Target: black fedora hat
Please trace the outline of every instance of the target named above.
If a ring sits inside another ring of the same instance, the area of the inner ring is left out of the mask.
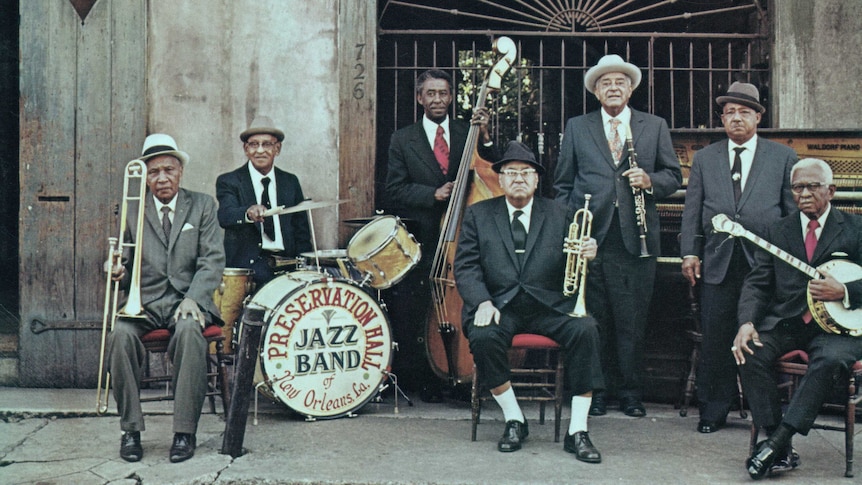
[[[544,173],[544,168],[537,160],[532,150],[526,145],[518,141],[513,140],[509,142],[506,150],[502,158],[493,164],[492,169],[499,174],[504,165],[509,162],[518,161],[530,164],[534,167],[540,175]]]
[[[740,104],[756,110],[760,113],[766,112],[766,108],[759,103],[759,92],[756,86],[752,84],[739,82],[733,82],[729,88],[727,94],[716,98],[716,102],[720,107],[729,102]]]

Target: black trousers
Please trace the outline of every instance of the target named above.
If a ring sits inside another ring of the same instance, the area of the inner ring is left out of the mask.
[[[740,368],[744,391],[749,403],[754,423],[759,427],[774,427],[782,422],[781,403],[777,377],[774,367],[775,361],[787,352],[798,349],[806,350],[809,356],[809,365],[783,417],[784,422],[796,429],[800,434],[807,435],[820,409],[839,379],[846,377],[849,370],[856,361],[862,358],[862,338],[825,333],[813,320],[806,325],[800,316],[780,322],[773,330],[758,332],[763,347],[754,347],[754,355],[746,355],[746,362]]]
[[[510,371],[508,354],[514,335],[518,333],[533,333],[548,337],[560,344],[566,372],[566,386],[576,395],[603,389],[604,383],[600,366],[598,328],[595,320],[591,317],[575,318],[547,307],[521,291],[508,305],[500,309],[500,323],[477,328],[470,318],[465,328],[480,380],[486,388],[494,388],[510,380]]]
[[[701,290],[701,320],[702,342],[697,378],[697,393],[701,419],[716,422],[725,419],[737,394],[737,367],[730,349],[738,329],[737,318],[738,303],[744,279],[750,268],[745,256],[741,241],[735,238],[732,258],[724,280],[719,284],[703,284]]]
[[[653,290],[657,263],[655,257],[643,258],[629,253],[624,246],[617,213],[615,211],[610,230],[599,248],[597,257],[589,265],[588,269],[586,302],[588,311],[598,322],[601,341],[601,360],[608,391],[620,398],[630,398],[641,399],[643,382],[643,361],[645,332]]]

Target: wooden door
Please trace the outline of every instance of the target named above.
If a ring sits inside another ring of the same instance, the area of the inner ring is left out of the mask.
[[[146,0],[57,0],[21,3],[20,17],[20,272],[21,326],[19,336],[19,377],[22,387],[95,387],[98,361],[100,329],[105,285],[101,262],[107,257],[107,236],[117,233],[115,207],[120,196],[122,166],[138,154],[145,132]]]

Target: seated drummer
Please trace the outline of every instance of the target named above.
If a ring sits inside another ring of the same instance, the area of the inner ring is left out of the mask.
[[[467,208],[463,220],[454,265],[457,288],[464,301],[463,312],[464,331],[469,341],[481,384],[489,389],[502,410],[507,424],[498,445],[499,452],[512,452],[520,449],[528,434],[528,426],[514,394],[509,377],[510,369],[507,354],[515,334],[528,333],[543,335],[559,342],[566,369],[566,388],[573,391],[570,426],[564,442],[564,450],[589,463],[600,463],[601,455],[591,442],[587,428],[587,419],[593,391],[604,389],[599,353],[599,336],[597,322],[590,316],[578,318],[568,315],[575,307],[575,299],[562,295],[567,256],[562,249],[573,218],[566,207],[552,200],[534,196],[543,167],[525,144],[513,141],[509,145],[503,157],[491,167],[499,174],[499,183],[506,195],[477,203]],[[581,255],[588,260],[596,257],[597,242],[590,238],[580,244]]]
[[[216,183],[216,193],[219,204],[218,215],[219,224],[225,229],[224,244],[227,267],[248,268],[254,270],[254,280],[258,289],[275,277],[271,264],[273,257],[296,258],[300,253],[313,251],[307,213],[300,212],[269,217],[262,216],[267,209],[280,206],[291,207],[303,201],[304,197],[298,178],[293,174],[274,167],[274,161],[281,151],[284,134],[267,116],[257,116],[248,128],[239,135],[248,161],[237,169],[219,176]]]

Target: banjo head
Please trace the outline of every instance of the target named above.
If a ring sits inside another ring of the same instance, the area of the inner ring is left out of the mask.
[[[809,292],[807,297],[808,305],[814,319],[828,333],[847,335],[857,337],[862,336],[862,310],[854,310],[846,309],[841,301],[814,301]],[[839,282],[845,283],[862,278],[862,268],[854,263],[846,260],[833,260],[817,267],[818,271],[826,271]]]

